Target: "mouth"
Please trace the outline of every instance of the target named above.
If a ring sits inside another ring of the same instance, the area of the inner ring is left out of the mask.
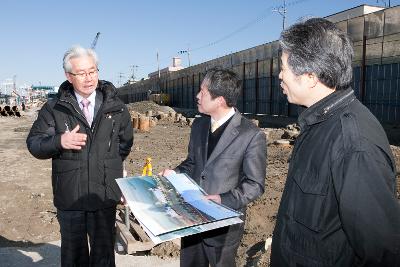
[[[281,87],[284,94],[286,94],[286,90],[285,89],[284,84],[282,81],[280,84],[280,88]]]

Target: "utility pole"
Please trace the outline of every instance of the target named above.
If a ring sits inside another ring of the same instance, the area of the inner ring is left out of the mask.
[[[188,44],[187,54],[188,58],[188,62],[189,68],[191,66],[190,57],[190,48]]]
[[[282,30],[286,29],[285,28],[286,12],[287,14],[286,0],[283,0],[283,5],[278,7],[278,8],[271,10],[274,12],[278,12],[282,17],[283,22],[282,23]]]
[[[388,5],[386,4],[386,0],[379,0],[381,1],[377,0],[376,2],[379,3],[377,2],[381,2],[380,1],[384,3],[385,7],[389,7],[390,8],[391,7],[391,3],[390,0],[388,0]]]
[[[135,77],[136,79],[135,74],[135,67],[136,69],[140,66],[136,65],[132,65],[130,66],[132,71],[132,76],[131,77],[132,81],[135,81]]]
[[[389,5],[386,4],[386,0],[376,0],[377,3],[382,2],[385,6],[386,7],[391,7],[390,2],[390,0],[388,2]]]
[[[160,79],[160,72],[159,57],[159,53],[157,49],[157,65],[158,75],[158,79]]]
[[[124,75],[124,73],[120,72],[118,74],[119,81],[118,79],[118,85],[121,86],[122,80],[122,78],[126,77]]]
[[[177,52],[180,54],[184,54],[186,53],[188,57],[188,67],[192,66],[191,65],[190,60],[190,48],[189,45],[187,50],[182,50]]]

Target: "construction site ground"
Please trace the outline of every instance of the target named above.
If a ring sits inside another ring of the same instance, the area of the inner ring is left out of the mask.
[[[20,251],[20,248],[36,247],[42,244],[60,239],[59,228],[53,203],[51,184],[51,160],[39,160],[32,157],[27,150],[25,140],[33,121],[37,115],[37,108],[32,107],[21,113],[22,117],[0,117],[0,254],[10,250]],[[272,235],[278,208],[286,177],[288,166],[287,161],[292,149],[292,145],[276,145],[275,141],[282,138],[284,124],[291,121],[287,119],[267,116],[258,118],[268,138],[267,157],[267,173],[265,191],[264,195],[249,206],[247,216],[245,234],[238,252],[237,259],[238,266],[268,266],[269,260],[269,251],[264,251],[265,240]],[[146,157],[152,157],[153,173],[157,173],[166,168],[172,168],[185,159],[190,130],[190,126],[180,123],[175,123],[171,120],[162,119],[148,132],[135,131],[134,146],[130,155],[126,162],[126,166],[129,175],[140,175]],[[173,242],[167,242],[153,248],[150,252],[140,254],[160,257],[161,263],[153,263],[158,266],[178,266],[169,264],[179,256],[179,247]],[[400,126],[389,125],[387,129],[398,168],[400,168]],[[166,112],[173,109],[166,107],[161,107],[147,101],[129,105],[130,109],[142,113],[152,109],[154,115],[156,111],[162,110]],[[400,178],[398,173],[397,181],[398,187]],[[21,254],[15,266],[21,261]]]

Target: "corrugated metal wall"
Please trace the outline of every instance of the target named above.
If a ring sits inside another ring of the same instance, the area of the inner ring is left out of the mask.
[[[237,106],[240,112],[254,114],[265,114],[297,117],[299,108],[295,105],[289,104],[283,94],[279,84],[279,44],[275,41],[206,62],[175,72],[160,76],[160,80],[156,79],[150,79],[119,88],[119,96],[127,103],[147,100],[149,92],[161,92],[170,94],[171,106],[183,108],[196,108],[195,97],[200,87],[200,83],[207,69],[217,66],[231,69],[240,75],[243,90]],[[337,23],[338,27],[349,33],[354,43],[355,56],[353,63],[353,86],[357,96],[374,114],[382,122],[400,123],[400,6],[395,7]]]

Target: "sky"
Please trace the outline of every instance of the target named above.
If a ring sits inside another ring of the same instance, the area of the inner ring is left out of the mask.
[[[136,1],[132,0],[86,0],[55,1],[51,0],[0,0],[0,83],[15,76],[17,84],[58,86],[66,79],[62,66],[63,54],[73,45],[90,47],[97,33],[100,33],[95,49],[99,57],[100,79],[108,80],[118,86],[125,82],[134,74],[136,79],[147,78],[147,74],[157,70],[157,52],[159,56],[160,69],[171,65],[173,56],[180,56],[184,67],[188,66],[188,54],[179,54],[179,51],[190,51],[190,64],[195,65],[222,56],[273,41],[278,39],[282,28],[283,16],[276,10],[283,5],[283,0],[210,0],[194,1],[172,0],[167,1],[157,0]],[[285,25],[289,26],[304,17],[324,17],[363,4],[387,6],[389,1],[366,0],[362,1],[340,0],[286,0],[287,9]],[[400,5],[400,0],[390,0],[391,6]]]

